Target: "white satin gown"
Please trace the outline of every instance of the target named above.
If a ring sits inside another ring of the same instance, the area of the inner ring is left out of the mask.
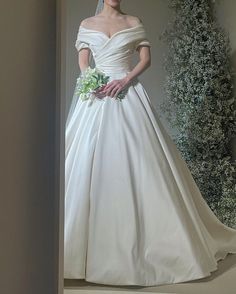
[[[236,253],[236,231],[220,222],[204,200],[180,152],[162,125],[146,91],[137,77],[129,87],[125,99],[120,101],[107,96],[103,100],[95,99],[91,106],[88,101],[78,100],[77,104],[66,130],[65,139],[65,232],[64,277],[68,279],[84,279],[90,282],[112,285],[137,285],[150,286],[188,281],[208,276],[217,269],[217,261],[224,258],[229,253]],[[86,28],[80,25],[75,46],[79,50],[90,47],[97,67],[116,80],[121,78],[131,71],[131,57],[137,47],[141,45],[151,46],[143,23],[133,27],[117,32],[110,38],[102,32]]]

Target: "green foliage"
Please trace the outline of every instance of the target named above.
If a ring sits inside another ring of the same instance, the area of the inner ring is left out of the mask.
[[[236,164],[232,161],[230,151],[230,141],[236,134],[236,119],[235,100],[233,83],[234,73],[230,60],[231,50],[228,34],[217,24],[213,4],[206,0],[172,0],[170,5],[173,10],[173,19],[160,37],[168,46],[168,51],[164,63],[167,74],[165,88],[167,95],[167,99],[161,106],[162,111],[165,112],[171,125],[177,129],[177,136],[173,139],[187,163],[195,180],[208,204],[222,222],[231,227],[236,227]]]

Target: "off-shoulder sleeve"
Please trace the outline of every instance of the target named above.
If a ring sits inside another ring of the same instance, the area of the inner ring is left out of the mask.
[[[139,46],[147,46],[151,47],[151,45],[150,41],[146,38],[140,41],[139,39],[135,44],[135,50],[137,50]]]
[[[145,26],[144,26],[142,22],[137,28],[137,32],[136,30],[135,38],[134,49],[136,50],[141,46],[147,46],[151,47],[151,43],[147,36],[147,34]]]
[[[77,36],[77,38],[75,44],[75,48],[76,48],[78,52],[82,49],[85,48],[89,48],[89,43],[83,40],[82,39],[80,35],[80,31],[78,31]]]

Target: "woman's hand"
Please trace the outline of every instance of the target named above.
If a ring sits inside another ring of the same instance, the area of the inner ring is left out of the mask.
[[[130,83],[130,81],[128,77],[124,77],[126,78],[114,80],[99,88],[95,93],[95,94],[98,98],[102,98],[106,96],[115,97]]]
[[[98,88],[98,89],[94,91],[95,96],[100,99],[104,98],[106,95],[106,94],[101,91],[104,89],[105,85]]]

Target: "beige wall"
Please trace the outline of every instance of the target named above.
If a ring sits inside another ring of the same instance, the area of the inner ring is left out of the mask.
[[[56,294],[56,273],[55,244],[54,225],[55,204],[54,181],[55,171],[54,167],[55,129],[55,28],[56,7],[54,0],[22,0],[20,1],[0,1],[1,64],[0,69],[0,109],[1,113],[0,118],[1,149],[0,156],[1,201],[0,210],[0,292],[6,294]]]
[[[222,0],[220,1],[218,0],[218,5],[216,6],[217,10],[217,14],[219,21],[219,22],[229,33],[230,38],[233,51],[235,56],[236,46],[236,26],[235,17],[236,5],[236,1],[234,0]]]

